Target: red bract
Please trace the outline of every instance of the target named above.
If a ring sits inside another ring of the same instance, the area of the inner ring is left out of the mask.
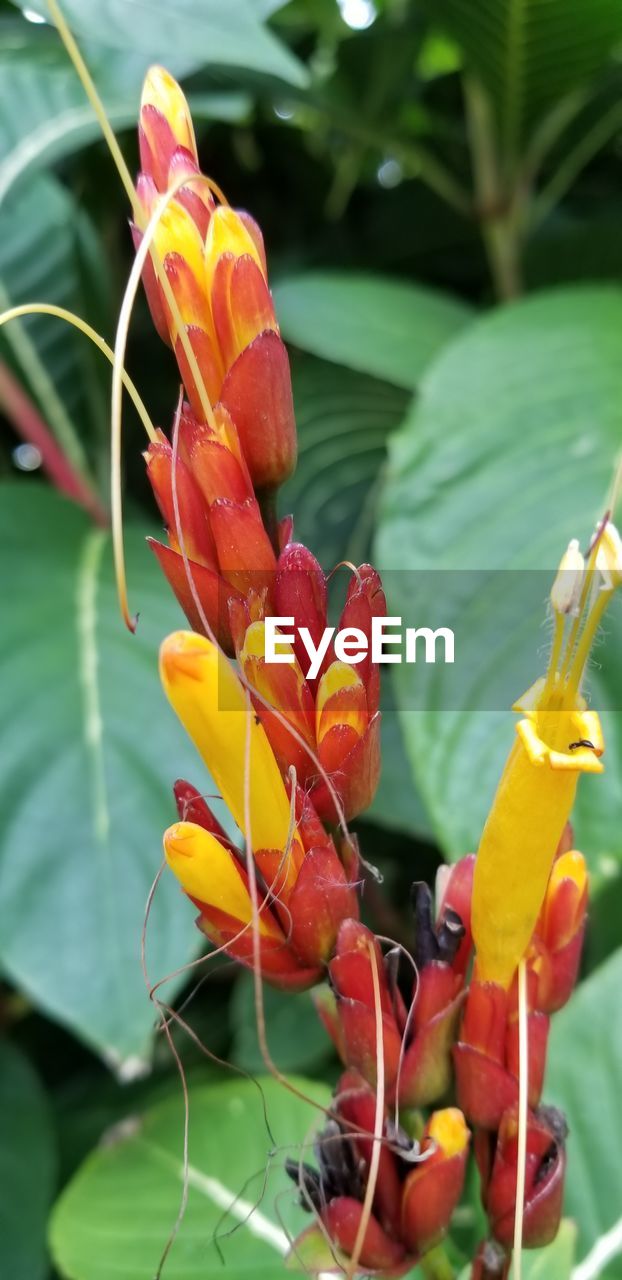
[[[526,1247],[541,1247],[553,1240],[557,1232],[561,1215],[566,1157],[565,1151],[566,1125],[562,1113],[554,1108],[543,1107],[529,1114],[527,1132],[527,1153],[525,1177],[525,1205],[523,1223],[523,1241]],[[489,1218],[493,1235],[503,1246],[512,1246],[516,1202],[518,1137],[518,1110],[514,1107],[504,1113],[496,1137],[482,1131],[476,1135],[474,1149],[480,1172],[483,1203]]]
[[[468,1149],[469,1134],[460,1111],[451,1108],[433,1113],[425,1128],[420,1146],[385,1122],[371,1213],[361,1236],[357,1267],[362,1271],[380,1271],[385,1277],[402,1275],[444,1235],[462,1190]],[[287,1171],[300,1188],[303,1207],[314,1210],[333,1247],[342,1255],[353,1255],[363,1220],[365,1194],[374,1144],[376,1101],[373,1091],[363,1084],[356,1072],[347,1072],[339,1083],[332,1109],[333,1117],[316,1142],[318,1169],[290,1160],[286,1162]],[[294,1243],[292,1252],[313,1266],[313,1252],[326,1254],[325,1236],[316,1224]]]
[[[516,985],[509,994],[495,982],[480,982],[476,976],[469,987],[459,1039],[453,1050],[459,1103],[472,1124],[489,1129],[496,1129],[505,1110],[518,1100],[518,1023]],[[536,977],[533,972],[528,975],[528,1002],[529,1100],[531,1106],[538,1104],[542,1089],[550,1018],[534,1008],[537,985]]]
[[[417,938],[416,971],[405,968],[401,988],[397,981],[398,951],[384,958],[372,933],[356,920],[344,921],[338,933],[334,957],[329,965],[331,992],[319,995],[318,1010],[346,1065],[356,1068],[372,1086],[377,1082],[377,1023],[372,966],[376,968],[380,992],[385,1082],[388,1100],[397,1096],[402,1107],[419,1107],[432,1104],[446,1093],[452,1081],[452,1051],[462,999],[462,974],[454,971],[452,960],[462,940],[462,927],[453,915],[443,915],[436,926],[432,925],[430,896],[426,886],[419,886],[416,897]],[[402,994],[403,984],[412,993],[407,1001]]]
[[[146,450],[147,472],[167,528],[169,547],[149,540],[175,593],[195,630],[206,633],[201,611],[219,642],[231,653],[230,606],[247,600],[247,611],[271,609],[276,558],[264,526],[235,426],[222,406],[215,411],[213,426],[198,421],[187,404],[179,419],[177,456],[173,475],[173,448],[164,435]]]
[[[296,436],[288,357],[280,336],[267,280],[266,258],[261,231],[249,214],[216,203],[208,184],[200,175],[192,125],[185,98],[171,77],[159,68],[152,68],[145,81],[139,131],[142,171],[137,183],[137,192],[147,221],[161,197],[181,179],[188,179],[162,213],[154,234],[154,245],[176,304],[172,309],[150,256],[142,276],[157,332],[173,346],[192,410],[199,421],[210,421],[210,406],[220,404],[235,421],[255,490],[270,490],[281,484],[293,470],[296,458]],[[133,228],[135,243],[140,243],[141,231]]]
[[[291,544],[282,550],[277,565],[275,594],[278,616],[294,620],[279,629],[294,638],[289,642],[278,640],[279,654],[288,659],[278,663],[268,660],[265,625],[260,621],[245,627],[245,618],[238,613],[234,633],[241,666],[251,686],[261,695],[255,705],[284,772],[294,763],[299,781],[310,789],[316,809],[324,820],[335,822],[339,815],[332,791],[336,792],[346,820],[367,808],[377,788],[380,766],[379,670],[368,652],[356,666],[337,658],[332,641],[326,648],[317,673],[313,674],[310,654],[298,630],[308,628],[309,639],[316,647],[327,627],[327,598],[325,577],[316,559],[301,544]],[[372,618],[386,613],[386,604],[379,576],[370,565],[361,565],[353,574],[336,631],[342,633],[353,628],[370,643]],[[330,785],[318,770],[318,763],[330,779]]]
[[[552,1013],[563,1007],[571,995],[577,980],[585,931],[588,893],[587,868],[582,854],[572,849],[561,854],[554,864],[541,916],[537,928],[532,964],[537,973],[537,1007],[548,1013]]]
[[[331,953],[339,926],[344,917],[357,911],[356,892],[330,838],[310,812],[310,800],[299,798],[297,809],[305,817],[297,827],[291,850],[291,875],[282,875],[283,851],[254,849],[259,911],[259,950],[262,973],[273,985],[299,990],[317,981]],[[242,963],[252,967],[254,960],[251,893],[246,863],[202,797],[190,783],[180,780],[174,785],[180,823],[166,834],[165,844],[168,860],[200,914],[197,924],[216,946],[221,946]],[[204,883],[210,883],[213,898],[207,903],[198,888],[200,867],[205,866]],[[199,835],[198,828],[215,838],[209,845]],[[315,835],[319,844],[308,842]]]

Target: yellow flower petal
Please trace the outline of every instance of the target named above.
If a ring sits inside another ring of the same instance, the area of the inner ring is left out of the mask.
[[[580,773],[601,771],[602,733],[597,713],[584,710],[582,701],[572,710],[533,709],[517,726],[518,737],[509,756],[483,832],[475,864],[472,915],[472,924],[480,980],[509,986],[518,963],[527,950],[544,899],[556,850],[572,807]]]
[[[207,288],[211,290],[211,281],[219,259],[224,254],[232,254],[235,258],[249,254],[264,275],[264,267],[258,249],[249,232],[235,210],[229,206],[223,205],[216,208],[210,220],[205,247],[205,267],[207,275]]]
[[[233,856],[218,840],[214,835],[198,825],[190,822],[177,822],[166,831],[163,838],[165,855],[168,864],[186,893],[208,906],[216,907],[246,924],[252,917],[252,905],[249,892],[235,864]]]
[[[152,106],[159,110],[166,119],[178,144],[188,149],[197,160],[196,144],[192,120],[186,99],[178,83],[164,68],[158,65],[154,65],[149,68],[144,83],[141,100],[141,107]]]
[[[206,638],[192,632],[181,631],[172,634],[163,642],[160,652],[160,674],[165,691],[174,709],[202,757],[237,824],[255,849],[285,850],[290,821],[290,804],[275,758],[263,728],[248,705],[247,696],[235,672],[220,650]],[[246,832],[245,811],[245,786],[247,734],[250,735],[250,775],[248,783],[251,832]]]

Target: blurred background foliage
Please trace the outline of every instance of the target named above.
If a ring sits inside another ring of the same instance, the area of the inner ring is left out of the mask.
[[[301,465],[280,499],[325,566],[374,554],[381,570],[552,568],[568,537],[586,536],[601,507],[622,436],[622,5],[616,0],[73,0],[63,4],[133,171],[138,167],[135,125],[143,72],[156,59],[182,79],[194,112],[203,166],[264,228],[279,319],[291,348]],[[179,1204],[182,1115],[180,1080],[141,973],[140,948],[147,896],[159,863],[160,833],[172,815],[170,783],[180,773],[199,779],[194,758],[160,695],[154,666],[158,641],[180,618],[143,542],[156,519],[142,471],[140,426],[127,408],[125,459],[129,588],[141,619],[136,637],[126,636],[116,611],[107,520],[109,368],[81,335],[48,316],[16,320],[0,332],[0,553],[2,564],[0,807],[0,1022],[0,1273],[12,1279],[140,1280],[153,1274]],[[40,0],[23,9],[0,0],[0,299],[3,306],[46,300],[77,311],[110,341],[132,254],[124,195],[92,113]],[[268,1082],[263,1094],[247,1076],[262,1072],[249,978],[222,964],[183,1010],[191,1031],[172,1030],[190,1080],[192,1178],[188,1218],[169,1258],[168,1280],[221,1274],[220,1247],[234,1278],[280,1276],[278,1230],[296,1227],[296,1208],[284,1184],[282,1148],[307,1141],[315,1113]],[[607,706],[607,774],[583,789],[576,828],[592,870],[593,905],[581,987],[554,1025],[547,1099],[565,1106],[571,1127],[566,1226],[547,1255],[530,1257],[526,1277],[563,1280],[618,1219],[621,1032],[622,750],[620,616],[614,613],[591,680],[595,700]],[[385,877],[382,891],[370,875],[364,909],[377,930],[410,941],[408,890],[413,878],[433,879],[440,862],[474,847],[512,727],[507,713],[443,708],[442,672],[417,713],[408,710],[414,669],[398,668],[383,726],[384,774],[376,802],[358,827],[366,857]],[[281,1069],[306,1075],[304,1089],[321,1102],[338,1069],[307,998],[268,993],[268,1043]],[[151,983],[173,973],[198,953],[188,906],[164,877],[146,930],[146,965]],[[174,364],[159,345],[141,298],[133,317],[128,366],[156,422],[168,427],[177,391]],[[480,702],[519,643],[542,655],[541,614],[507,636],[498,602],[484,591],[473,614],[473,643],[489,656]],[[475,1188],[456,1221],[453,1252],[457,1274],[479,1234]],[[248,1201],[233,1235],[209,1178]],[[242,1221],[256,1199],[272,1228],[260,1242]],[[197,982],[174,976],[161,995],[181,1005]],[[406,575],[395,574],[391,610],[402,614]],[[435,604],[422,574],[421,612]],[[622,1261],[590,1274],[621,1277]]]

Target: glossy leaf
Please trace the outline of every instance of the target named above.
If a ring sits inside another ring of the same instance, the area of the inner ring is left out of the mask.
[[[274,289],[275,305],[284,337],[290,342],[312,354],[410,390],[415,389],[427,364],[469,321],[472,313],[466,305],[442,293],[408,282],[372,274],[314,271],[280,281]]]
[[[0,1146],[0,1273],[12,1280],[44,1280],[48,1273],[46,1238],[47,1216],[54,1191],[56,1162],[55,1138],[49,1105],[42,1085],[26,1057],[8,1041],[2,1040],[0,1044],[0,1113],[2,1117],[2,1142]]]
[[[580,986],[569,1005],[552,1020],[544,1100],[563,1107],[569,1126],[565,1210],[578,1225],[578,1258],[582,1260],[617,1223],[618,1229],[618,1253],[622,1255],[622,1230],[620,1226],[620,1188],[618,1135],[622,1126],[622,1106],[619,1083],[622,1072],[622,1024],[619,1016],[620,988],[622,981],[622,948],[618,950]],[[611,1274],[619,1274],[621,1261],[619,1256]]]
[[[127,546],[130,593],[141,615],[135,637],[125,631],[117,610],[108,533],[91,528],[81,512],[34,482],[3,486],[0,508],[2,576],[5,605],[0,648],[3,671],[1,709],[4,731],[1,756],[0,953],[5,971],[35,1002],[130,1074],[148,1054],[154,1011],[147,994],[140,964],[141,935],[149,890],[162,861],[161,833],[174,817],[171,783],[180,774],[210,788],[206,773],[166,703],[157,677],[157,649],[162,636],[183,622],[138,528],[128,528]],[[193,911],[170,876],[162,877],[146,932],[148,973],[154,981],[185,962],[197,944]]]
[[[100,126],[56,34],[47,28],[35,28],[16,19],[0,24],[0,200],[4,198],[16,182],[43,164],[50,164],[101,137]],[[156,56],[165,60],[175,74],[184,75],[201,65],[195,48],[192,58],[176,56],[174,44],[167,45],[163,39],[158,51],[155,46],[151,57],[138,49],[133,41],[114,49],[85,42],[83,51],[113,127],[134,129],[142,81],[149,62]],[[198,117],[235,119],[247,109],[247,101],[239,94],[221,92],[198,96],[192,107]],[[99,5],[90,12],[101,12]]]
[[[539,295],[479,320],[436,361],[423,378],[419,401],[392,445],[375,558],[385,577],[391,613],[423,626],[456,625],[456,665],[424,668],[405,664],[393,668],[397,703],[420,790],[441,844],[454,857],[476,846],[513,733],[511,703],[541,672],[546,659],[545,611],[549,587],[562,551],[572,535],[585,543],[605,503],[622,429],[622,369],[619,358],[619,336],[622,326],[622,295],[615,289],[580,288]],[[576,814],[576,839],[597,872],[601,858],[622,857],[620,825],[622,739],[620,735],[619,606],[616,601],[606,622],[607,639],[587,680],[591,703],[602,709],[607,746],[605,775],[582,780]]]
[[[165,1266],[169,1280],[203,1280],[222,1275],[223,1259],[230,1280],[274,1280],[283,1273],[283,1258],[291,1236],[310,1221],[296,1205],[296,1193],[283,1168],[285,1158],[308,1155],[310,1138],[321,1120],[321,1112],[270,1079],[253,1082],[236,1079],[223,1084],[193,1088],[190,1092],[189,1196],[186,1213]],[[58,1202],[51,1224],[51,1247],[58,1271],[72,1280],[109,1280],[110,1274],[123,1272],[124,1280],[143,1280],[154,1273],[178,1213],[183,1184],[183,1107],[181,1093],[120,1130],[88,1158]],[[291,1082],[308,1097],[326,1106],[328,1089],[297,1078]]]
[[[164,60],[167,54],[194,69],[203,63],[215,66],[233,66],[275,76],[295,85],[305,84],[306,74],[302,66],[263,24],[259,8],[249,0],[228,0],[225,7],[217,0],[203,0],[199,7],[191,0],[151,0],[140,4],[133,0],[107,0],[94,6],[87,0],[64,0],[63,14],[77,37],[118,49],[130,49],[151,61]],[[41,13],[47,12],[46,0],[39,0],[38,7]]]

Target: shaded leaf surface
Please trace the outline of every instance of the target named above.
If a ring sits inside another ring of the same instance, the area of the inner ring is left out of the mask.
[[[372,274],[316,271],[283,280],[274,289],[275,303],[284,338],[307,352],[410,390],[415,389],[427,364],[440,350],[471,318],[470,308],[447,295],[412,283]]]
[[[542,294],[476,322],[467,334],[454,342],[424,376],[419,400],[401,433],[394,439],[382,504],[375,560],[385,575],[392,613],[425,625],[456,625],[456,666],[394,666],[396,698],[419,785],[441,844],[455,857],[476,846],[514,730],[510,702],[543,671],[548,639],[543,627],[548,593],[560,555],[572,535],[585,542],[604,505],[622,435],[622,370],[619,358],[619,335],[622,328],[622,295],[615,289],[578,288]],[[605,776],[582,780],[576,814],[577,840],[597,870],[600,858],[622,855],[620,827],[622,734],[622,692],[619,667],[620,605],[616,600],[607,619],[605,640],[587,680],[591,704],[602,709],[607,746]]]
[[[620,1090],[622,1071],[622,1022],[620,1018],[620,993],[622,981],[622,948],[618,950],[580,986],[569,1004],[552,1020],[545,1094],[545,1100],[561,1107],[565,1112],[569,1127],[565,1212],[574,1218],[578,1226],[578,1257],[582,1259],[595,1244],[620,1218],[620,1158],[618,1137],[622,1129],[622,1104]],[[620,1274],[622,1265],[620,1259],[612,1267],[612,1274]]]
[[[223,1261],[232,1280],[275,1280],[284,1273],[283,1260],[289,1237],[310,1221],[295,1204],[296,1193],[283,1170],[284,1158],[308,1156],[310,1136],[322,1118],[317,1109],[298,1099],[269,1078],[256,1083],[241,1081],[195,1088],[190,1093],[189,1199],[186,1214],[165,1268],[171,1280],[202,1280],[223,1274]],[[86,1161],[57,1204],[51,1227],[52,1250],[58,1270],[70,1280],[108,1280],[113,1273],[127,1280],[140,1280],[154,1274],[169,1232],[177,1216],[183,1180],[182,1144],[183,1108],[180,1097],[154,1107],[132,1131],[130,1126]],[[292,1082],[317,1102],[328,1103],[328,1088],[298,1078]]]
[[[3,487],[0,514],[5,609],[0,644],[2,676],[0,940],[2,960],[7,972],[47,1011],[116,1063],[147,1053],[154,1016],[141,973],[140,942],[148,891],[162,861],[161,833],[174,817],[171,784],[176,776],[185,774],[209,789],[210,781],[168,706],[157,681],[157,648],[166,632],[184,624],[145,545],[142,529],[127,530],[129,581],[141,616],[135,637],[126,632],[118,615],[108,534],[93,529],[80,512],[34,482]],[[192,911],[170,876],[163,876],[147,931],[147,964],[154,981],[185,961],[196,942]]]
[[[44,1280],[48,1272],[46,1241],[47,1217],[54,1190],[56,1158],[55,1141],[51,1116],[45,1093],[31,1065],[21,1052],[7,1041],[0,1041],[0,1114],[2,1118],[2,1141],[0,1145],[0,1272],[13,1280]]]

